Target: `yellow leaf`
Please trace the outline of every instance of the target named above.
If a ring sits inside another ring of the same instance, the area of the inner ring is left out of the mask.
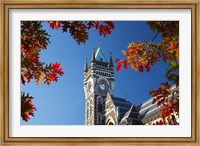
[[[170,116],[169,114],[167,118],[167,119],[169,123],[172,119],[171,114]]]
[[[171,38],[167,37],[165,37],[164,40],[167,41],[171,40]]]
[[[135,63],[133,61],[129,61],[129,63],[132,69],[134,70],[135,68]]]
[[[130,48],[134,47],[135,43],[134,45],[134,42],[130,43],[129,42],[128,48]]]
[[[146,58],[140,58],[139,61],[140,63],[145,64],[146,64],[147,61]]]
[[[36,82],[41,83],[43,81],[40,79]]]
[[[121,50],[122,54],[126,56],[126,51],[122,50],[122,52]]]
[[[135,54],[137,53],[133,53],[129,56],[133,59],[135,59],[137,55]]]
[[[179,56],[179,49],[177,48],[174,50],[176,51],[176,55],[175,55],[178,60]]]

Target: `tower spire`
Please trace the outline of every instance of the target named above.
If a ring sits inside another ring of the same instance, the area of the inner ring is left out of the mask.
[[[95,55],[95,60],[98,61],[106,63],[108,63],[106,58],[101,50],[101,49],[99,46],[98,48]]]
[[[109,67],[112,68],[114,67],[112,57],[112,53],[110,53],[110,58]]]
[[[95,62],[95,51],[93,47],[92,56],[92,60],[90,61]]]
[[[84,72],[87,72],[88,70],[88,66],[87,57],[86,60],[84,68]]]

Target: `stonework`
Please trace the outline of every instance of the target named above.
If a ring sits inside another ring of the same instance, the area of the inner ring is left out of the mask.
[[[93,49],[92,56],[90,66],[88,66],[88,62],[86,58],[84,69],[84,81],[85,103],[85,124],[88,125],[141,125],[143,124],[150,125],[161,119],[159,112],[159,107],[156,106],[156,104],[152,104],[153,97],[148,100],[140,105],[136,106],[132,103],[126,99],[113,96],[115,79],[114,76],[114,67],[111,53],[109,63],[99,47],[96,52]],[[175,117],[175,120],[178,121],[178,117]],[[174,90],[177,87],[173,87]]]

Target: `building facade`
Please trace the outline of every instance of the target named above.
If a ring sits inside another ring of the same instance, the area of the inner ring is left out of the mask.
[[[88,125],[131,125],[154,124],[155,122],[160,120],[159,107],[156,106],[156,104],[152,104],[153,97],[148,100],[140,105],[136,106],[132,103],[126,99],[113,96],[114,90],[114,85],[115,81],[114,74],[114,66],[112,57],[111,53],[108,61],[99,47],[96,52],[93,49],[92,56],[90,65],[89,67],[87,59],[86,60],[84,68],[84,81],[85,103],[85,124]],[[174,121],[178,122],[178,117],[175,117]]]

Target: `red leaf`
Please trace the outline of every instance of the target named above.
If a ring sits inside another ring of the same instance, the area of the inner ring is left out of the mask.
[[[158,100],[159,100],[159,99],[164,97],[162,93],[161,95],[159,95],[157,96]]]
[[[121,60],[117,58],[115,59],[115,63],[116,63]]]
[[[144,68],[141,64],[140,66],[139,64],[138,69],[140,72],[143,72]]]
[[[150,70],[150,64],[148,62],[145,66],[147,72],[151,71]]]
[[[25,81],[23,76],[21,74],[21,81],[23,85],[25,85]]]
[[[117,62],[117,64],[116,71],[119,72],[122,68],[122,61],[121,60]]]
[[[128,59],[126,57],[123,62],[124,64],[124,66],[127,70],[128,68]]]
[[[58,21],[48,21],[48,23],[52,29],[57,28],[55,29],[59,30],[57,29],[61,27],[61,23]]]
[[[153,87],[152,90],[148,93],[152,96],[155,96],[156,95],[156,91]]]

